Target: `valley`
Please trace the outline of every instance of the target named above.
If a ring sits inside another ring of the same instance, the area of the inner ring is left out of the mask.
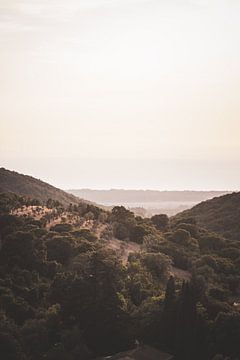
[[[123,206],[134,212],[137,215],[145,217],[150,217],[156,214],[163,213],[172,216],[180,212],[190,208],[199,203],[228,193],[227,191],[165,191],[143,190],[127,190],[117,189],[105,190],[79,189],[73,189],[68,191],[71,194],[80,198],[106,206],[110,209],[116,206]]]
[[[141,217],[123,206],[115,206],[111,209],[99,207],[91,202],[80,199],[63,204],[57,199],[37,197],[27,177],[26,196],[19,194],[16,186],[16,193],[5,191],[0,194],[0,345],[4,344],[6,353],[13,353],[12,360],[80,360],[103,359],[118,353],[135,354],[136,342],[143,344],[139,351],[143,354],[147,345],[148,352],[179,360],[192,360],[193,356],[197,360],[219,360],[218,354],[228,354],[231,360],[237,359],[239,352],[238,338],[240,319],[239,305],[240,299],[240,236],[237,218],[240,208],[239,193],[229,194],[203,202],[170,218],[165,214],[157,214],[150,217]],[[232,330],[230,340],[228,330],[230,325]],[[41,187],[44,192],[45,184],[40,182]],[[55,195],[59,192],[51,188]]]

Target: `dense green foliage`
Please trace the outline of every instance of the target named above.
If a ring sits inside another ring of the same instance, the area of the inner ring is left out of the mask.
[[[51,211],[37,220],[34,216],[39,214],[37,210],[30,216],[14,215],[13,209],[36,203],[12,194],[1,194],[0,200],[0,355],[5,360],[87,360],[129,349],[134,346],[136,340],[147,343],[176,355],[176,360],[240,359],[240,313],[238,309],[240,277],[240,243],[200,228],[193,219],[170,221],[165,215],[143,220],[123,207],[115,207],[110,214],[90,204],[70,204],[66,210],[61,204],[49,200],[48,205]],[[131,252],[125,264],[119,254],[108,248],[108,239],[118,239],[127,245],[133,242],[141,247],[139,252]],[[190,276],[192,281],[185,281],[180,277],[170,275],[182,271]],[[62,216],[65,210],[65,218],[59,223],[54,223],[56,216]],[[91,224],[91,228],[86,228],[82,224]],[[98,231],[104,229],[100,236]]]
[[[240,240],[240,192],[234,193],[225,195],[208,200],[197,205],[192,208],[181,213],[173,217],[173,221],[182,221],[187,218],[195,218],[198,224],[203,227],[209,230],[220,234],[230,240]]]

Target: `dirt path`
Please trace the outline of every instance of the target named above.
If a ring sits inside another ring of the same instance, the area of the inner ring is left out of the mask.
[[[133,242],[129,242],[123,241],[113,238],[108,241],[106,247],[115,251],[116,251],[121,258],[124,265],[126,265],[128,261],[128,257],[130,253],[137,252],[141,251],[141,246],[138,244]],[[190,281],[191,279],[191,273],[188,271],[183,270],[175,267],[171,265],[169,273],[170,276],[174,276],[174,277],[183,281]]]
[[[188,271],[177,268],[173,266],[171,266],[170,271],[170,275],[174,276],[175,277],[182,280],[189,281],[191,280],[191,273]]]
[[[108,240],[107,244],[107,248],[111,249],[117,252],[121,258],[124,265],[127,263],[129,254],[135,252],[139,252],[140,250],[140,245],[133,242],[129,242],[123,241],[113,238],[113,239]]]

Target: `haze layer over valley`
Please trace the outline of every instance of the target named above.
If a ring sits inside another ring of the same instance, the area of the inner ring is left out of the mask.
[[[135,190],[113,189],[109,190],[75,189],[68,191],[72,194],[86,200],[92,201],[99,204],[111,207],[119,205],[122,205],[131,210],[136,214],[146,217],[161,213],[164,213],[170,216],[192,207],[198,203],[209,199],[229,193],[226,191],[167,191],[145,190]]]

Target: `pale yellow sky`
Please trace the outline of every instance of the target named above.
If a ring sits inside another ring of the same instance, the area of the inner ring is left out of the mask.
[[[240,187],[240,70],[240,1],[236,0],[33,0],[0,0],[0,160],[2,165],[40,177],[63,187],[81,187],[204,188],[236,189]],[[121,172],[114,178],[110,170],[115,160]],[[84,178],[79,170],[69,170],[77,163],[80,168],[84,165],[85,173]],[[161,165],[162,171],[157,173],[154,169]],[[70,175],[61,178],[61,171]],[[142,175],[142,171],[149,172],[149,176]],[[85,158],[91,164],[88,169]],[[105,178],[100,172],[103,167]],[[131,172],[133,162],[135,171]]]

